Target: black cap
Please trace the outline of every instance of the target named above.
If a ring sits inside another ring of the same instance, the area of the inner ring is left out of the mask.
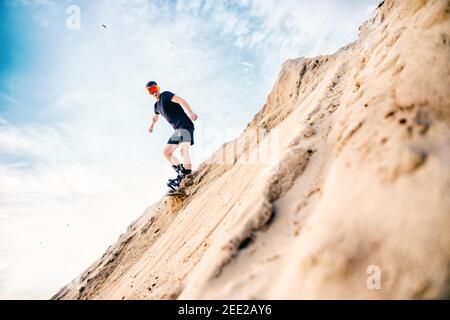
[[[157,84],[155,81],[151,81],[147,83],[146,87],[148,88],[154,85],[158,85]]]

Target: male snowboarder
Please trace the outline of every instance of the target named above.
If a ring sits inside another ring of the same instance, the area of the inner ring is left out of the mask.
[[[189,152],[189,148],[194,144],[194,125],[192,121],[197,120],[198,116],[193,111],[188,103],[182,98],[169,91],[160,92],[160,88],[155,81],[149,81],[146,86],[148,91],[156,100],[154,107],[154,114],[152,118],[152,122],[148,130],[152,134],[154,126],[158,120],[160,114],[172,125],[174,132],[168,141],[163,151],[163,155],[172,165],[177,174],[176,179],[170,179],[167,184],[170,189],[169,193],[176,193],[181,182],[186,176],[192,172],[192,166]],[[179,146],[183,162],[184,163],[180,163],[173,153]],[[183,108],[188,112],[189,116],[184,112]]]

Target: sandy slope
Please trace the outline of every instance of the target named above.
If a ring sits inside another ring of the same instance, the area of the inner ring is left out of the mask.
[[[148,209],[108,251],[83,274],[58,292],[53,298],[60,299],[291,298],[449,298],[450,251],[450,0],[391,0],[384,3],[360,29],[360,39],[332,55],[308,59],[301,58],[285,62],[278,79],[265,105],[237,140],[226,144],[201,166],[185,186],[190,196],[185,200],[163,199]],[[367,287],[369,265],[381,271],[381,288],[372,290]]]

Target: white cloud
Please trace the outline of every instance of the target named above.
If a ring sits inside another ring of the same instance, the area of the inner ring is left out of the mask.
[[[242,19],[236,27],[236,31],[235,29],[234,35],[237,37],[247,34],[249,31],[248,21],[243,20]]]
[[[252,35],[251,37],[250,44],[252,46],[254,46],[262,41],[265,37],[265,33],[259,31],[255,31]]]
[[[38,125],[14,126],[2,119],[0,130],[0,152],[2,160],[0,164],[0,233],[1,237],[0,248],[0,263],[5,269],[0,276],[0,281],[5,282],[7,287],[0,288],[0,298],[47,298],[100,255],[109,243],[113,242],[129,223],[139,215],[151,200],[161,195],[158,185],[163,183],[165,177],[161,173],[161,169],[150,170],[146,164],[150,159],[144,151],[133,153],[134,147],[123,149],[124,141],[117,141],[122,150],[116,150],[115,156],[111,151],[113,145],[107,137],[85,137],[63,127],[55,128]],[[79,253],[86,250],[82,257]]]
[[[246,62],[241,62],[241,64],[247,67],[252,68],[254,67],[254,65],[250,63]]]
[[[226,35],[227,34],[233,33],[233,31],[238,23],[239,20],[238,19],[236,15],[232,12],[228,12],[222,19],[223,19],[223,26],[222,33]]]
[[[21,102],[14,97],[13,97],[6,93],[0,91],[0,100],[4,100],[7,104],[11,104],[18,105],[22,104]],[[1,121],[1,117],[0,119]]]
[[[38,23],[41,27],[45,28],[49,26],[50,24],[49,20],[45,17],[40,15],[34,15],[33,20]]]

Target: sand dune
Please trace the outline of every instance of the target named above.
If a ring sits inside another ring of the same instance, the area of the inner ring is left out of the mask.
[[[360,29],[359,39],[331,55],[308,59],[302,58],[286,61],[266,103],[237,140],[225,144],[200,166],[183,187],[190,196],[185,199],[165,198],[150,207],[106,253],[85,272],[57,293],[53,299],[314,299],[318,298],[421,299],[449,297],[450,251],[450,2],[446,0],[391,0],[384,2]]]

